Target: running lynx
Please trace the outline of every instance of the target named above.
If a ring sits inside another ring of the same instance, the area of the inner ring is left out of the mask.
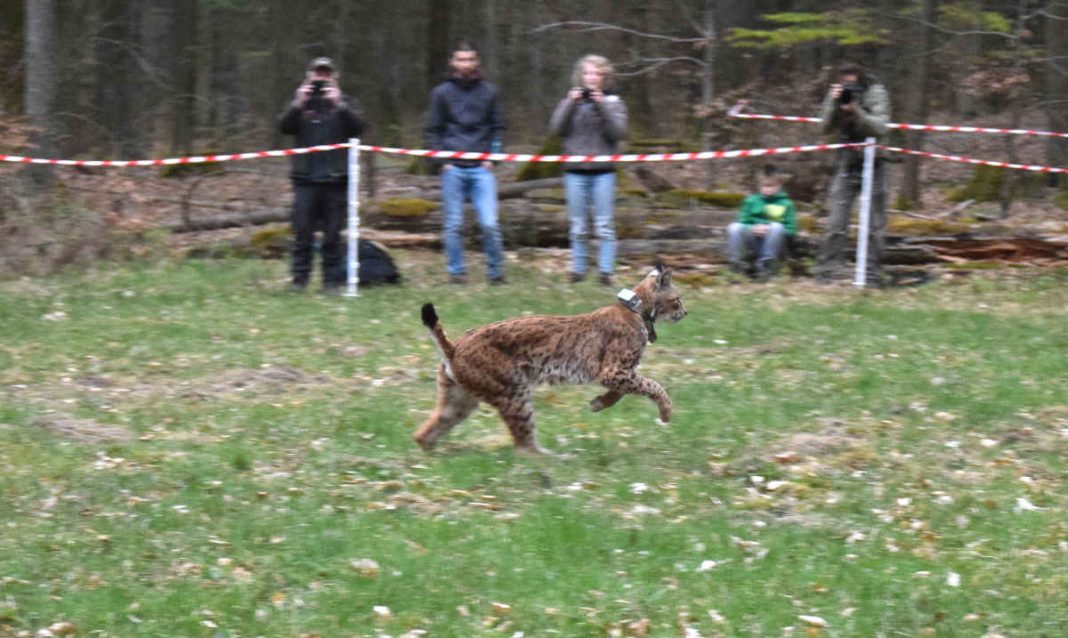
[[[470,330],[454,342],[449,340],[432,304],[422,306],[422,321],[429,329],[443,359],[438,374],[438,399],[433,412],[413,436],[416,442],[428,451],[454,426],[463,421],[482,400],[496,408],[510,431],[517,449],[544,454],[536,439],[531,390],[534,385],[597,382],[608,390],[589,403],[594,413],[612,406],[628,393],[649,397],[657,406],[661,422],[670,421],[673,403],[659,383],[645,378],[636,371],[646,345],[656,340],[655,321],[678,322],[688,314],[671,279],[671,270],[658,266],[633,289],[620,291],[617,302],[586,314],[571,316],[533,316],[509,319]]]

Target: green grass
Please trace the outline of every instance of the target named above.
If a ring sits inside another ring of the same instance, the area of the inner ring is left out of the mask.
[[[526,312],[575,314],[611,301],[611,294],[589,282],[572,288],[534,262],[513,265],[508,287],[444,287],[437,258],[399,252],[410,282],[401,288],[364,289],[359,299],[288,294],[281,263],[238,261],[111,265],[58,277],[0,284],[0,636],[30,635],[56,622],[71,622],[82,636],[398,636],[420,629],[434,636],[678,636],[689,626],[704,636],[824,635],[829,636],[1055,636],[1068,626],[1068,485],[1068,329],[1064,320],[1068,278],[1064,271],[979,272],[921,288],[867,293],[783,281],[769,286],[681,288],[691,315],[680,324],[662,327],[641,368],[675,399],[676,417],[668,428],[655,424],[655,406],[635,396],[600,414],[584,409],[596,387],[545,387],[535,393],[541,442],[563,456],[539,459],[516,455],[497,416],[482,408],[428,456],[409,437],[433,405],[436,353],[418,318],[420,304],[432,300],[450,333]],[[827,628],[807,627],[800,615],[820,616]]]

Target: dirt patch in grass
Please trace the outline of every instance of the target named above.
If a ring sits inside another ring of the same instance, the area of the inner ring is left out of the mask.
[[[106,425],[92,419],[79,419],[61,415],[52,415],[38,419],[35,423],[40,427],[61,437],[81,443],[93,444],[108,443],[128,443],[134,440],[134,434],[123,428],[111,425]]]
[[[307,387],[327,384],[331,381],[327,376],[320,374],[311,374],[290,366],[272,365],[254,369],[242,368],[228,370],[194,382],[180,394],[186,397],[215,397],[231,395],[237,393],[253,395],[274,395],[281,394],[294,387]]]

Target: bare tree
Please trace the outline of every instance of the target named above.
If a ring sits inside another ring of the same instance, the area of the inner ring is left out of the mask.
[[[938,0],[922,0],[920,15],[921,20],[916,27],[919,32],[918,42],[919,50],[910,66],[909,87],[906,96],[909,102],[908,111],[914,122],[927,122],[929,107],[930,67],[929,62],[934,39],[934,31],[930,26],[934,21]],[[914,205],[920,202],[920,177],[921,157],[908,155],[904,162],[904,174],[902,188],[902,196]],[[923,131],[910,131],[907,137],[910,148],[923,151],[925,136]]]
[[[1063,132],[1068,131],[1068,2],[1049,2],[1043,14],[1045,22],[1045,33],[1048,56],[1046,63],[1047,91],[1045,108],[1050,130]],[[1068,166],[1068,140],[1050,137],[1047,142],[1047,163],[1052,166]],[[1056,174],[1050,174],[1052,179],[1056,180]],[[1060,183],[1065,183],[1063,176]]]
[[[35,131],[31,137],[34,154],[50,158],[54,152],[51,120],[57,84],[57,71],[54,54],[56,42],[56,0],[25,0],[26,25],[25,30],[26,70],[25,75],[25,98],[26,112]],[[53,179],[52,166],[35,165],[29,171],[30,179],[36,190],[41,190],[50,185]]]

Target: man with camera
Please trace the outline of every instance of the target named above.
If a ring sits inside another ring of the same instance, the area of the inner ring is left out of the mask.
[[[293,236],[291,271],[293,290],[302,290],[307,287],[312,269],[314,232],[318,229],[322,231],[321,252],[322,284],[324,293],[338,292],[346,279],[340,234],[345,220],[348,176],[347,149],[293,155],[291,175],[294,191],[294,206],[291,220]],[[342,94],[337,81],[338,75],[335,63],[329,58],[322,57],[312,60],[292,101],[279,119],[279,130],[285,135],[294,135],[297,148],[346,142],[350,138],[360,136],[366,127],[355,100]]]
[[[469,42],[460,42],[453,50],[449,60],[450,76],[432,90],[424,130],[428,150],[439,150],[487,153],[500,150],[503,125],[498,102],[498,91],[496,86],[484,80],[480,71],[480,60],[477,48]],[[498,220],[497,185],[490,161],[450,159],[443,162],[440,175],[443,216],[443,236],[447,271],[450,283],[463,285],[467,280],[461,233],[464,223],[464,202],[469,198],[476,212],[486,256],[486,274],[489,285],[504,285],[502,234]]]
[[[839,143],[860,143],[873,136],[877,143],[883,143],[890,115],[890,101],[886,89],[857,65],[848,62],[837,69],[836,80],[830,87],[822,105],[821,116],[825,133],[835,133]],[[839,149],[835,159],[835,170],[829,196],[830,215],[816,273],[822,282],[849,277],[843,264],[851,206],[862,188],[863,147]],[[871,200],[866,275],[866,285],[878,287],[883,284],[881,266],[886,220],[886,159],[877,154],[874,166]]]

